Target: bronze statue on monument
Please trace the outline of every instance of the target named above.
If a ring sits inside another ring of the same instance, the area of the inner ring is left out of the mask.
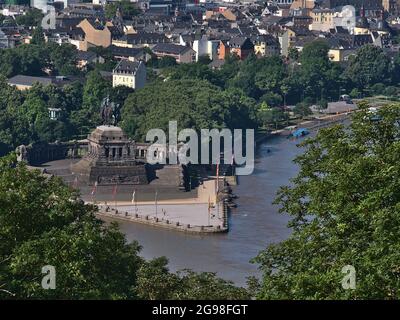
[[[102,100],[101,104],[101,108],[100,106],[101,112],[102,124],[105,125],[116,125],[116,124],[120,117],[120,105],[111,101],[109,95],[108,95]]]

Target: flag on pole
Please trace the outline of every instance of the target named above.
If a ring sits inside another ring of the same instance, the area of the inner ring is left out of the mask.
[[[112,195],[114,200],[115,200],[117,192],[117,184],[115,184],[113,188]]]
[[[219,161],[218,159],[216,170],[216,174],[217,178],[216,183],[217,183],[216,188],[216,193],[220,192],[219,191]]]
[[[135,197],[136,189],[133,190],[132,199],[132,204],[136,203],[135,202]]]
[[[73,183],[73,188],[77,189],[78,185],[78,177],[76,176]]]
[[[157,204],[157,200],[158,192],[156,189],[155,194],[155,202],[156,216],[157,216],[158,211]]]
[[[232,176],[236,175],[234,173],[234,160],[235,162],[234,157],[234,153],[232,153],[231,164],[231,166]]]
[[[92,190],[91,195],[94,196],[97,190],[97,188],[98,182],[96,181],[94,185]]]
[[[210,225],[211,208],[210,195],[208,198],[208,225]]]

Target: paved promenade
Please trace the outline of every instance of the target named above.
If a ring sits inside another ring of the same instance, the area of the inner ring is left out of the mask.
[[[217,204],[215,200],[215,181],[206,181],[198,189],[198,193],[196,198],[182,199],[175,199],[156,201],[138,201],[133,203],[128,201],[94,202],[99,208],[99,217],[106,217],[114,219],[146,224],[164,228],[187,232],[202,233],[208,233],[225,232],[228,230],[227,219],[227,210],[221,202]],[[92,203],[90,200],[86,203]]]

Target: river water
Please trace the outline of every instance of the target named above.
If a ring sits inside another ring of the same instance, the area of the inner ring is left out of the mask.
[[[298,170],[292,159],[303,151],[295,145],[300,141],[277,136],[272,138],[257,147],[255,169],[252,175],[239,177],[239,185],[234,188],[234,193],[240,197],[236,200],[238,208],[231,210],[230,223],[230,231],[224,234],[200,236],[159,229],[143,225],[131,223],[120,223],[120,228],[126,235],[129,241],[136,239],[143,247],[141,254],[146,259],[165,255],[168,259],[171,271],[188,268],[198,271],[206,271],[217,272],[218,276],[228,280],[232,280],[236,285],[245,285],[247,277],[251,275],[259,275],[258,266],[250,263],[249,260],[254,257],[269,244],[281,241],[288,237],[291,231],[287,228],[288,216],[279,214],[276,206],[271,205],[279,186],[288,184],[290,178],[294,176]]]

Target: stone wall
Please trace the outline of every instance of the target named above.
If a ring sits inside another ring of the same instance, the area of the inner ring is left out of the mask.
[[[68,158],[78,158],[83,156],[87,151],[87,141],[72,141],[74,142],[48,143],[39,143],[26,146],[22,145],[16,148],[16,151],[19,161],[26,161],[30,165],[39,165],[46,162]]]

